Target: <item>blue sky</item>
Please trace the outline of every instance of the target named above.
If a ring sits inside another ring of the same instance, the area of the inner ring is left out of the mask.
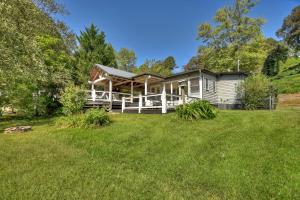
[[[125,47],[134,50],[138,58],[138,65],[142,64],[146,59],[162,59],[171,55],[175,57],[177,65],[181,68],[196,53],[201,41],[196,41],[197,33],[197,28],[201,22],[211,22],[216,10],[226,5],[232,5],[235,0],[58,0],[66,7],[70,14],[66,16],[60,17],[77,34],[87,26],[93,23],[101,30],[105,32],[107,41],[111,43],[116,50]],[[266,23],[263,27],[263,31],[266,37],[276,37],[275,32],[281,25],[284,19],[291,11],[296,6],[300,4],[300,0],[260,0],[259,4],[251,11],[250,16],[257,17],[262,17],[266,19]]]

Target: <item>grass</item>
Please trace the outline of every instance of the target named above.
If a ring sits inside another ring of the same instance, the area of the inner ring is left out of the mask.
[[[295,93],[300,92],[300,58],[289,58],[286,63],[282,63],[280,67],[281,71],[278,75],[272,78],[273,82],[278,89],[279,94],[284,94]]]
[[[17,135],[7,135],[0,132],[0,199],[300,199],[300,112],[295,110],[281,110],[276,112],[262,111],[221,111],[216,119],[209,121],[187,122],[176,119],[173,114],[163,115],[112,115],[113,123],[109,126],[97,129],[62,129],[55,126],[52,120],[43,119],[30,121],[17,120],[0,122],[0,131],[7,126],[32,123],[33,131],[29,133]]]

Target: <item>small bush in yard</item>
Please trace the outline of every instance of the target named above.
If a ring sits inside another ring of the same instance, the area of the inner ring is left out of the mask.
[[[111,122],[109,116],[105,110],[106,109],[90,109],[92,110],[88,110],[86,113],[82,114],[77,114],[64,117],[60,118],[57,122],[56,124],[59,126],[64,127],[77,128],[75,127],[82,128],[95,127],[99,127],[107,125]]]
[[[90,126],[102,126],[106,125],[110,123],[110,119],[105,109],[90,109],[92,110],[88,110],[85,114],[84,121],[85,125]]]
[[[216,111],[214,107],[207,101],[202,100],[198,100],[188,104],[178,106],[176,109],[176,112],[177,116],[183,119],[188,120],[210,119],[212,119],[216,117]]]
[[[68,85],[70,86],[67,86],[61,96],[61,97],[60,101],[63,106],[63,108],[62,110],[65,115],[69,115],[73,114],[78,113],[82,110],[85,103],[85,99],[86,95],[84,91],[80,88],[73,85]]]

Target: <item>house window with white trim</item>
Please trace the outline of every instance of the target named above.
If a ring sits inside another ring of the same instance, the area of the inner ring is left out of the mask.
[[[207,78],[205,78],[205,87],[206,91],[209,91],[209,82]]]
[[[199,93],[199,78],[194,78],[190,79],[190,89],[191,93]]]

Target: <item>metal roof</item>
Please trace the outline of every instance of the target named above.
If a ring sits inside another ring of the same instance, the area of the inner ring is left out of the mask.
[[[130,79],[134,77],[135,75],[136,77],[136,74],[125,71],[110,67],[104,66],[99,64],[95,64],[95,66],[107,73],[113,76],[117,76],[118,77]]]

